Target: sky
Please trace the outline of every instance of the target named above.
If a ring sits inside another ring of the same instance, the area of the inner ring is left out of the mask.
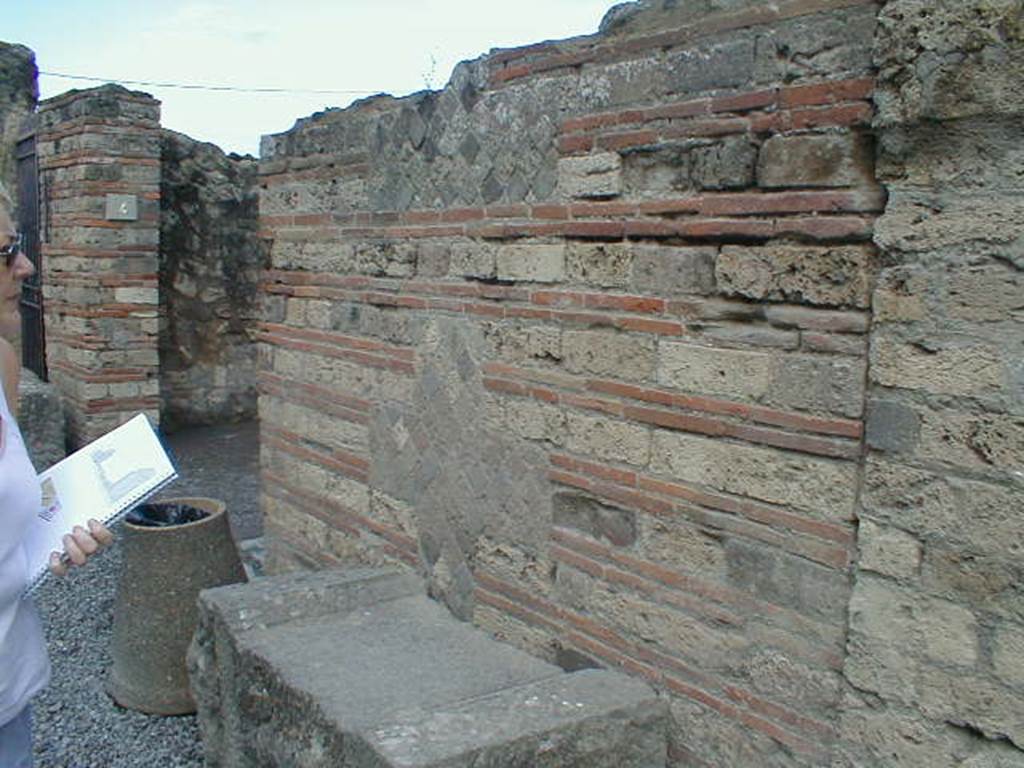
[[[0,0],[0,41],[26,45],[36,53],[41,98],[53,97],[70,89],[95,87],[99,82],[61,78],[48,73],[96,77],[104,82],[129,80],[174,84],[331,91],[336,93],[255,93],[193,90],[126,84],[129,88],[150,93],[162,102],[162,125],[200,140],[214,142],[227,152],[258,154],[260,135],[288,130],[297,119],[329,107],[344,107],[359,98],[382,92],[397,96],[444,86],[457,62],[475,58],[489,50],[594,33],[613,0],[210,0]]]

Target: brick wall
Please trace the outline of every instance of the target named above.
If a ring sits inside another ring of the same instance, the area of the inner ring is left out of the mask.
[[[310,119],[263,144],[261,215],[272,242],[264,321],[261,411],[266,523],[277,568],[293,563],[406,562],[424,572],[435,593],[460,614],[541,655],[565,663],[618,665],[648,679],[670,698],[675,718],[671,750],[677,765],[821,765],[836,741],[862,431],[870,292],[876,264],[871,230],[885,197],[874,179],[871,115],[874,3],[789,1],[767,10],[752,2],[727,12],[647,11],[619,21],[601,36],[504,52],[458,67],[447,89],[402,100],[380,99]]]
[[[159,239],[160,175],[159,103],[146,94],[130,92],[116,85],[81,91],[72,91],[41,103],[38,115],[37,152],[40,172],[44,303],[49,375],[61,393],[66,408],[70,440],[75,444],[86,443],[140,411],[159,421],[157,256]],[[138,208],[137,221],[114,221],[107,219],[107,195],[134,195]]]

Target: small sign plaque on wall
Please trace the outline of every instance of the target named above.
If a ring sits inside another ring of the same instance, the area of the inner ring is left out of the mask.
[[[138,218],[138,205],[136,195],[114,194],[106,194],[106,209],[105,218],[109,221],[136,221]]]

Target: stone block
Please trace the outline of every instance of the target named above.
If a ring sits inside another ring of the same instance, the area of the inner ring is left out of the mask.
[[[626,244],[612,243],[592,243],[573,241],[568,244],[566,259],[566,278],[570,281],[603,288],[623,288],[628,285],[634,256]]]
[[[867,246],[777,246],[747,247],[726,246],[716,260],[715,275],[720,292],[726,295],[736,295],[753,299],[783,301],[824,306],[848,306],[863,308],[870,306],[871,293],[873,250]]]
[[[828,134],[824,135],[772,136],[762,145],[758,163],[758,182],[761,187],[846,187],[869,183],[873,180],[873,163],[869,145],[865,139],[855,134]]]
[[[872,400],[868,403],[866,415],[866,441],[869,447],[876,450],[895,453],[912,453],[917,445],[920,433],[920,419],[914,409],[897,401]]]
[[[551,245],[539,244],[537,245],[506,245],[499,248],[496,257],[496,270],[498,278],[504,280],[541,283],[555,283],[563,280],[565,276],[565,244]]]
[[[926,601],[921,612],[920,632],[924,636],[924,653],[935,662],[973,668],[977,661],[979,653],[978,624],[972,612],[966,608],[945,600],[932,599]]]
[[[603,540],[617,546],[630,546],[636,541],[637,533],[636,516],[634,512],[602,503],[591,497],[582,494],[565,492],[555,494],[552,501],[553,513],[553,521],[556,525],[580,531],[596,539]]]
[[[569,411],[566,415],[566,447],[573,452],[607,461],[622,462],[638,466],[646,466],[650,455],[651,431],[646,427],[609,417],[604,417]]]
[[[993,647],[992,663],[996,674],[1005,684],[1024,687],[1024,627],[1019,624],[1004,623],[996,629]]]
[[[645,684],[601,669],[570,673],[495,641],[477,629],[453,619],[442,607],[422,595],[422,587],[412,577],[377,570],[287,575],[263,579],[236,590],[212,589],[201,594],[199,627],[190,650],[189,665],[207,761],[228,768],[259,765],[348,766],[355,768],[466,768],[477,766],[557,765],[567,768],[660,768],[666,764],[666,708]]]
[[[620,156],[613,152],[585,156],[562,158],[558,160],[558,183],[557,190],[560,198],[598,199],[616,197],[622,192],[622,164]]]
[[[496,277],[496,249],[492,245],[477,241],[457,241],[451,245],[449,272],[452,276],[490,279]]]
[[[1012,561],[1019,557],[1020,541],[1024,531],[1024,523],[1015,512],[1024,502],[1024,490],[1012,484],[965,479],[950,473],[942,474],[869,457],[865,467],[862,505],[872,519],[900,527],[927,542],[934,542],[972,556],[981,564],[988,556]]]
[[[771,603],[791,608],[802,614],[830,623],[840,623],[844,620],[850,589],[848,576],[844,573],[812,563],[802,558],[759,543],[737,538],[727,539],[725,546],[729,584]]]
[[[844,673],[848,680],[861,690],[878,694],[893,701],[908,704],[915,702],[921,650],[920,614],[915,593],[898,587],[881,579],[861,576],[857,579],[849,605],[849,642]]]
[[[744,137],[732,138],[694,149],[692,155],[691,179],[697,188],[714,190],[737,189],[745,188],[753,185],[758,153],[757,146]]]
[[[661,245],[635,245],[633,249],[633,259],[631,279],[632,288],[637,291],[653,293],[657,295],[711,295],[715,289],[715,271],[714,262],[717,251],[714,247],[685,247]]]
[[[639,381],[648,380],[653,376],[657,361],[655,340],[611,331],[566,331],[562,337],[562,351],[565,369],[572,373]]]
[[[516,364],[537,361],[559,361],[563,359],[563,344],[561,330],[556,327],[536,325],[523,326],[516,323],[503,322],[484,325],[484,336],[491,345],[495,356],[502,360]]]
[[[837,413],[847,416],[859,416],[863,408],[864,364],[862,360],[837,356],[800,355],[776,352],[710,347],[680,342],[664,342],[659,346],[658,383],[689,393],[725,397],[765,403],[781,407]]]
[[[873,572],[899,579],[912,579],[918,575],[922,557],[922,546],[920,541],[911,535],[896,528],[878,525],[867,518],[861,518],[858,527],[858,537],[859,557],[857,563],[859,569]]]
[[[1006,32],[1020,29],[1019,7],[1011,0],[970,0],[966,2],[936,4],[927,0],[900,0],[886,6],[879,16],[879,34],[875,46],[875,57],[882,74],[876,94],[879,109],[878,122],[882,125],[958,119],[982,115],[1019,114],[1023,102],[1019,85],[1024,77],[1024,51],[1019,43],[1019,34]]]
[[[714,439],[664,430],[654,430],[651,454],[651,469],[685,482],[697,483],[722,491],[806,510],[819,519],[847,521],[851,518],[856,490],[856,467],[850,463],[817,458],[795,453],[737,443],[731,444]]]
[[[991,395],[1005,388],[1009,380],[1004,358],[995,347],[984,345],[956,346],[927,349],[888,337],[876,336],[872,342],[870,373],[872,380],[879,385],[903,389],[919,390],[936,394],[971,396]]]
[[[688,393],[756,400],[762,399],[769,393],[776,370],[776,356],[769,352],[727,349],[677,342],[667,342],[660,345],[657,378],[659,384],[676,388]]]
[[[753,80],[755,44],[751,37],[738,36],[719,42],[707,43],[673,54],[665,63],[670,69],[669,86],[672,91],[688,95],[712,89],[733,88],[749,84]]]

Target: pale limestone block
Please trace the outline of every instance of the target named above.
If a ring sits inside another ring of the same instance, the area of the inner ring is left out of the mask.
[[[499,279],[526,282],[553,283],[563,280],[565,276],[565,244],[542,244],[540,245],[507,245],[498,249],[496,260],[497,275]]]
[[[150,304],[155,305],[159,303],[159,291],[155,288],[127,287],[118,287],[114,289],[114,298],[117,303],[138,304]]]
[[[514,434],[526,439],[547,441],[557,445],[563,445],[565,441],[565,416],[559,407],[547,403],[524,399],[509,400],[505,408],[505,422],[507,429]]]
[[[920,630],[923,635],[926,654],[934,660],[946,664],[952,664],[968,667],[974,666],[978,657],[978,627],[973,613],[967,609],[950,602],[942,600],[929,600],[921,612],[921,623]]]
[[[701,484],[718,490],[802,509],[821,519],[847,521],[852,515],[856,484],[856,468],[852,463],[812,457],[803,454],[737,443],[732,444],[711,438],[664,430],[654,430],[651,463],[652,470],[688,482]]]
[[[857,579],[849,605],[849,636],[844,674],[849,681],[859,689],[872,692],[898,702],[909,704],[915,701],[921,644],[916,594],[881,579],[862,576]]]
[[[698,394],[760,400],[769,392],[776,369],[776,355],[766,352],[716,348],[678,342],[662,342],[659,347],[659,358],[657,378],[659,384],[677,388],[686,392]]]
[[[562,158],[558,160],[558,192],[562,198],[606,198],[618,196],[622,189],[622,163],[620,155],[614,151],[577,157]]]
[[[910,579],[916,576],[920,568],[922,552],[921,543],[912,536],[898,529],[879,525],[866,518],[862,518],[859,523],[858,544],[860,551],[858,566],[861,570],[871,571],[896,578]]]
[[[1004,624],[996,630],[993,651],[993,666],[998,677],[1006,683],[1011,685],[1024,686],[1024,627],[1016,624]]]
[[[644,467],[648,462],[651,448],[651,432],[648,428],[609,417],[594,416],[569,411],[566,415],[567,438],[566,446],[571,451],[609,461],[622,462]]]
[[[873,381],[879,385],[905,389],[914,389],[940,394],[971,396],[990,394],[1007,386],[1008,375],[1003,358],[996,349],[979,345],[926,351],[914,345],[899,342],[890,338],[876,337],[872,343],[870,373]]]
[[[562,347],[566,370],[578,374],[586,374],[641,381],[648,380],[653,376],[657,361],[656,342],[652,339],[624,334],[614,331],[571,331],[564,334]]]

